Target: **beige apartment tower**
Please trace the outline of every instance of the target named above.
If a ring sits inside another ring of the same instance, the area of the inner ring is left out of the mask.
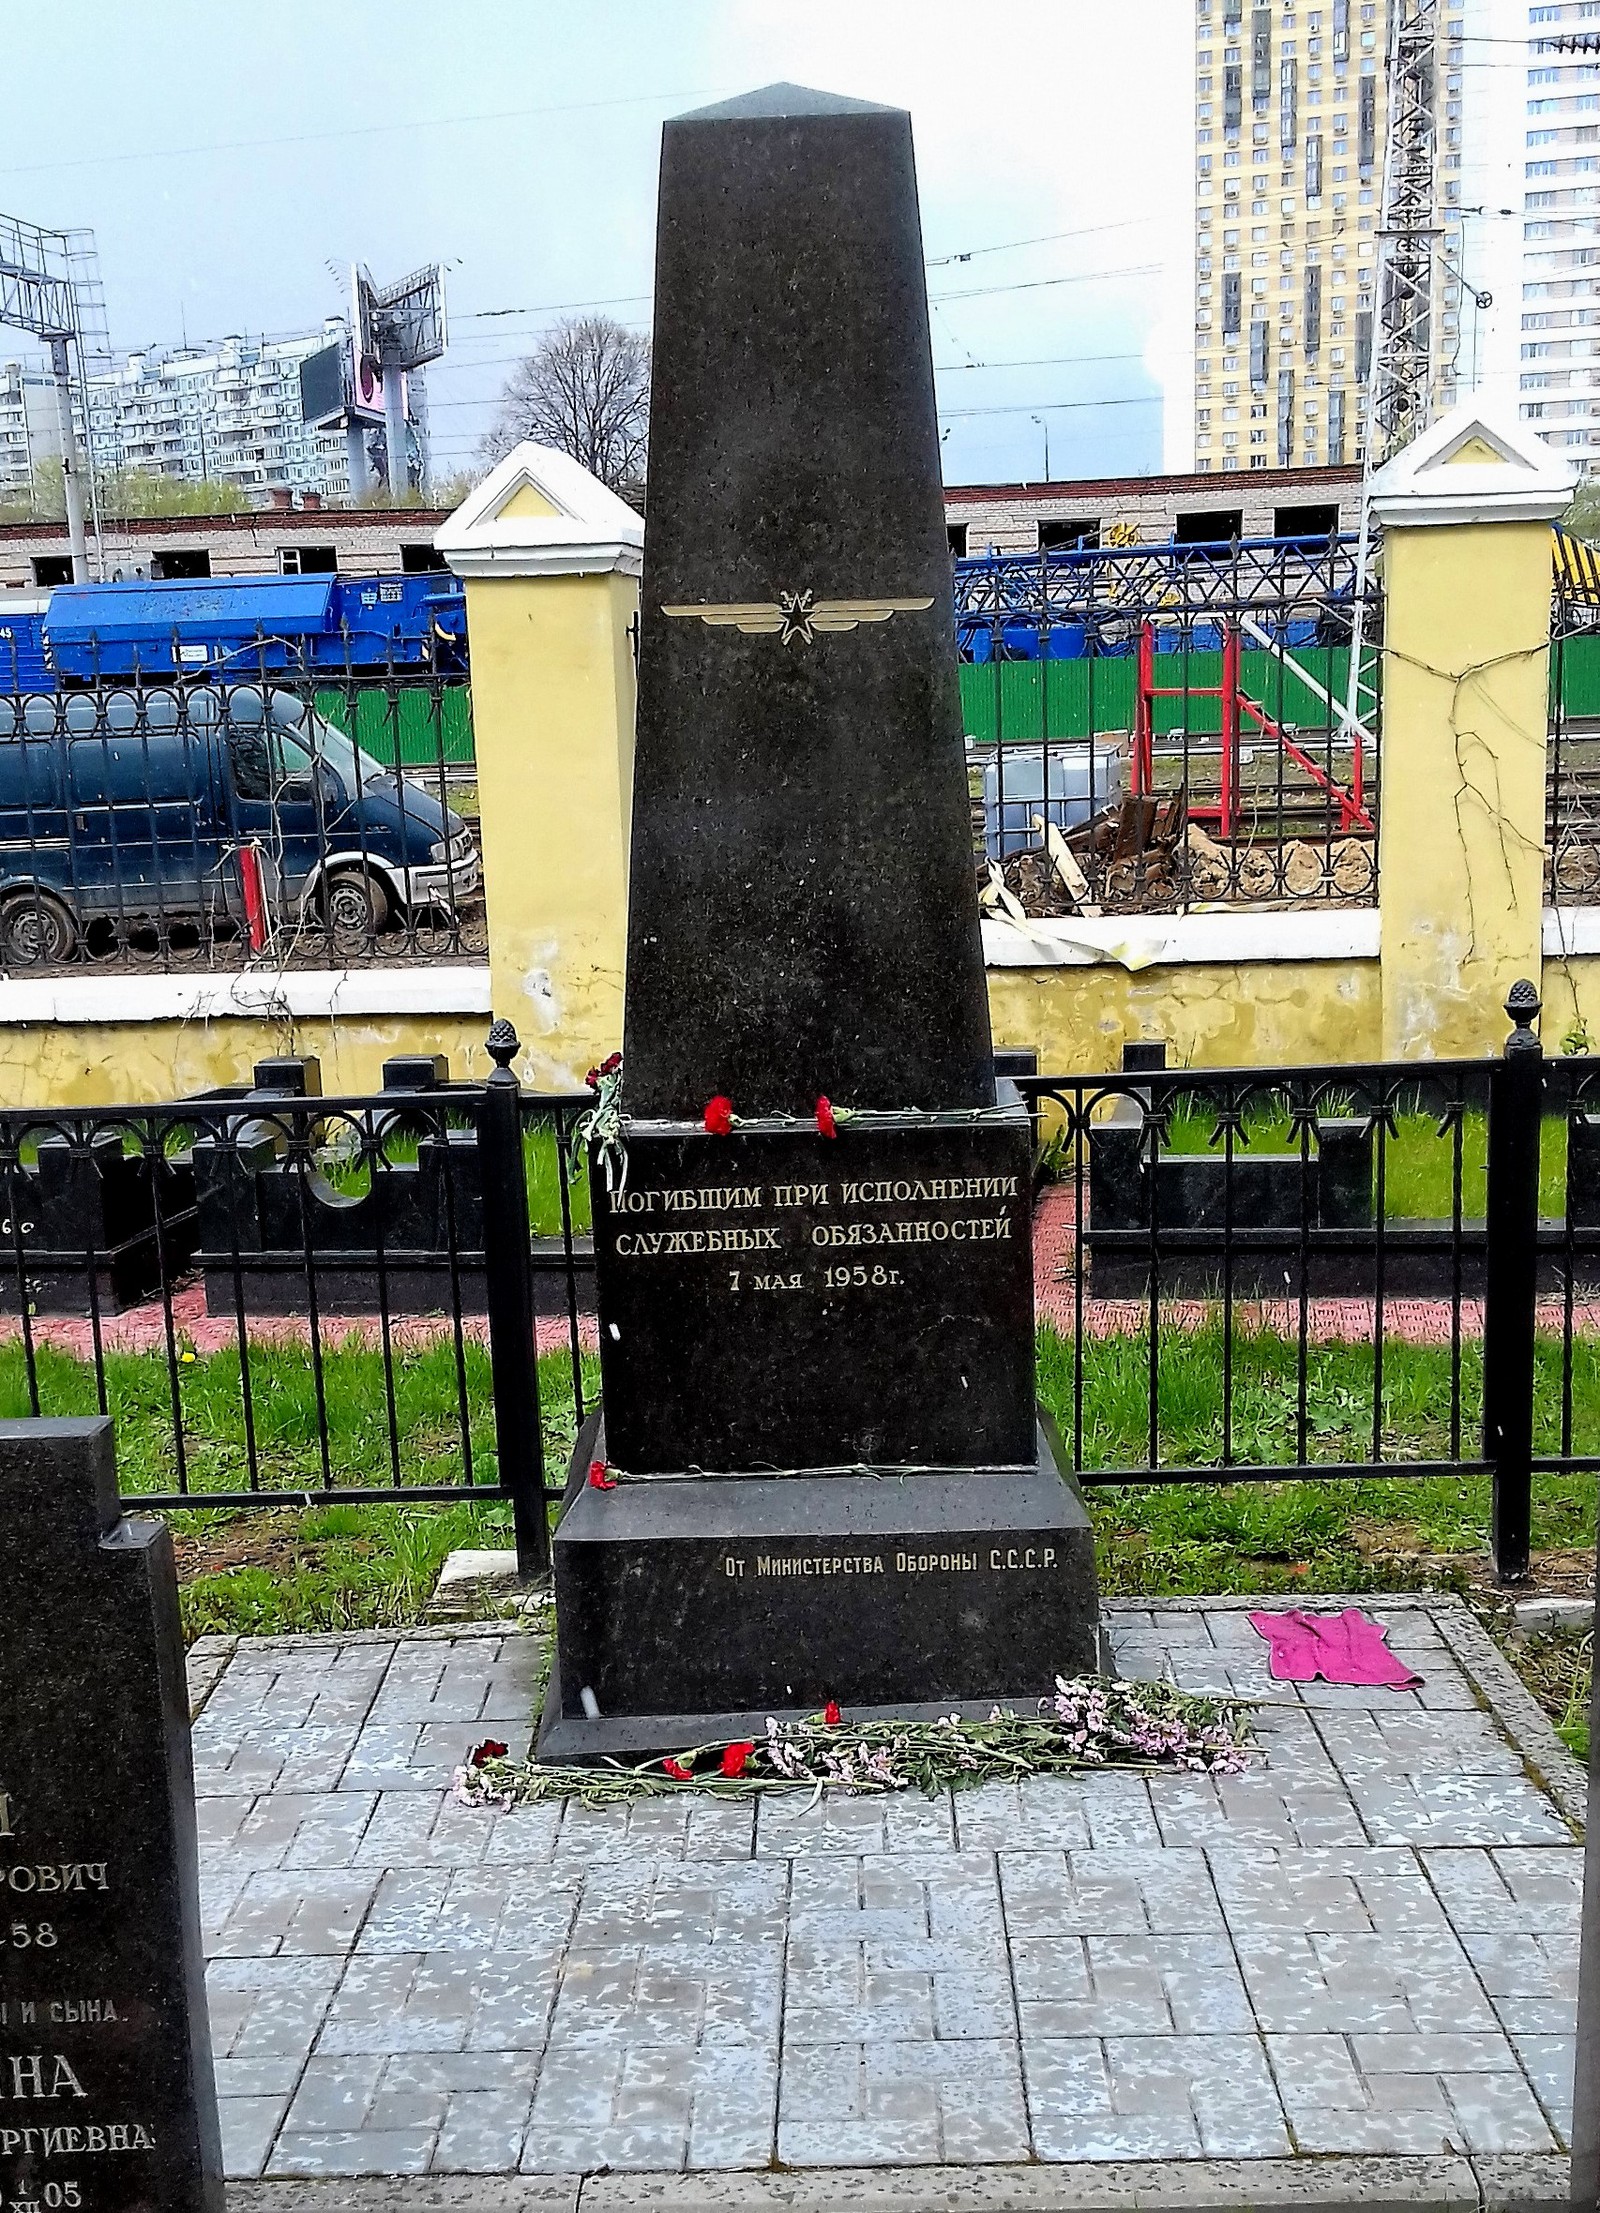
[[[1195,0],[1195,190],[1192,271],[1192,378],[1181,361],[1169,388],[1164,466],[1201,472],[1348,465],[1363,458],[1372,349],[1377,335],[1377,275],[1384,177],[1386,0]],[[1437,163],[1431,351],[1434,406],[1451,404],[1459,344],[1463,5],[1441,0],[1435,92]]]

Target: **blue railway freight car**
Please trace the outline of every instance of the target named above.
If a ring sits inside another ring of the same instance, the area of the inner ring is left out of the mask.
[[[465,600],[460,580],[444,572],[382,577],[248,577],[71,585],[15,607],[0,599],[0,692],[51,691],[127,678],[217,680],[279,672],[361,676],[424,670],[464,674],[467,668]]]

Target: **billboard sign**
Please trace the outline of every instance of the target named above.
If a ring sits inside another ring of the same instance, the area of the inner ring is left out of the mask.
[[[347,404],[350,423],[360,425],[380,425],[384,419],[382,377],[376,305],[378,294],[368,271],[356,264],[351,269],[352,302],[350,323],[352,347],[351,372]]]
[[[301,418],[305,425],[319,430],[344,428],[346,416],[346,346],[341,339],[303,358],[299,369]]]

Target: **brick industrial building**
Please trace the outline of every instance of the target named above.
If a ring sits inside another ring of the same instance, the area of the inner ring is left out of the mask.
[[[1040,484],[946,487],[946,508],[953,552],[1022,551],[1057,545],[1109,542],[1120,525],[1144,541],[1324,533],[1335,518],[1343,531],[1357,526],[1360,471],[1347,468],[1253,472],[1246,481],[1200,474],[1063,481]],[[100,563],[107,578],[324,573],[379,574],[422,570],[438,565],[431,540],[446,516],[441,509],[329,509],[307,494],[296,507],[280,492],[275,505],[240,515],[141,519],[105,525]],[[66,581],[68,552],[64,524],[0,524],[0,589],[40,590]]]

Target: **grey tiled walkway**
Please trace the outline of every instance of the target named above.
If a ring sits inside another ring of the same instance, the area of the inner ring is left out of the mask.
[[[1582,1780],[1462,1609],[1444,1601],[1384,1607],[1394,1643],[1426,1678],[1417,1694],[1273,1685],[1242,1608],[1112,1609],[1122,1669],[1262,1696],[1265,1759],[1237,1779],[1128,1775],[1041,1780],[940,1800],[649,1801],[632,1809],[467,1811],[446,1796],[451,1768],[484,1733],[527,1744],[536,1643],[499,1632],[262,1641],[195,1649],[196,1745],[212,2019],[230,2169],[235,2175],[526,2173],[1158,2159],[1265,2160],[1315,2154],[1556,2154],[1568,2118],[1581,1852],[1574,1846]]]

